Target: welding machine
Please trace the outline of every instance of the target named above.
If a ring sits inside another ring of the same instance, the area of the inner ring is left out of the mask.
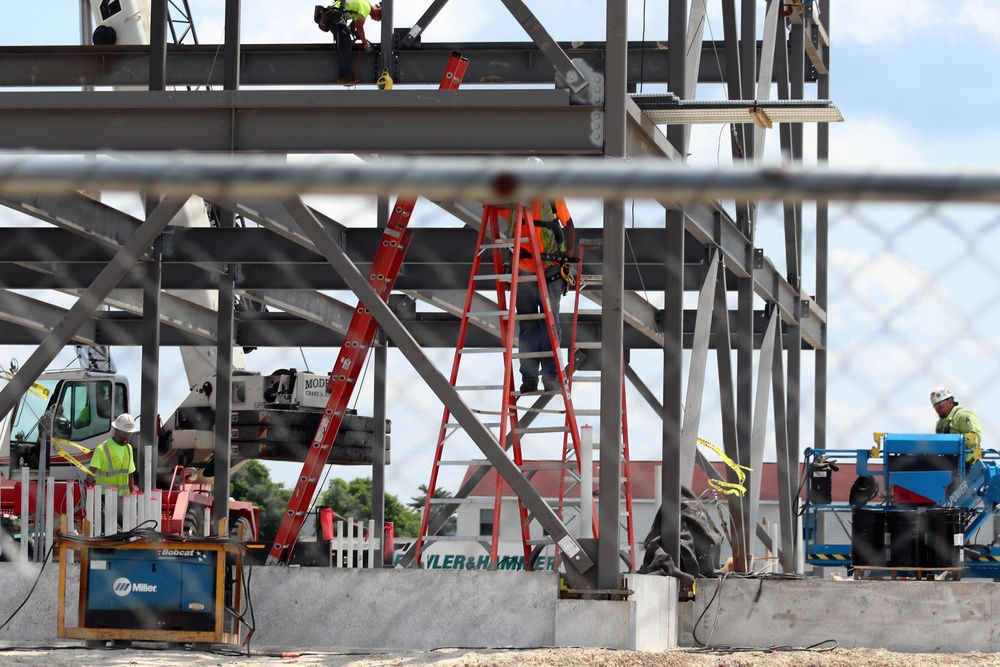
[[[174,539],[156,533],[156,538],[124,542],[105,538],[60,538],[59,637],[92,640],[164,641],[178,643],[219,644],[239,644],[240,632],[239,620],[225,609],[239,610],[242,605],[242,556],[239,546],[226,540],[198,539]],[[79,607],[76,627],[66,627],[65,574],[70,549],[79,553],[80,571]]]

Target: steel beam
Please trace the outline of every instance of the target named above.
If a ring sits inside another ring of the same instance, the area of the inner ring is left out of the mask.
[[[148,86],[149,50],[135,45],[87,46],[0,46],[0,87],[32,88]],[[395,83],[401,85],[436,85],[451,53],[458,50],[470,59],[464,82],[474,84],[552,84],[556,70],[535,45],[527,42],[457,43],[424,43],[418,48],[397,50],[392,53],[397,61]],[[241,86],[331,86],[335,81],[336,48],[331,44],[243,44],[241,50]],[[218,45],[169,45],[165,84],[176,87],[223,87],[224,72],[218,65]],[[633,42],[628,45],[628,80],[633,83],[662,84],[668,81],[669,53],[659,41]],[[701,83],[724,83],[726,71],[723,42],[703,42],[697,81]],[[605,48],[601,42],[556,42],[569,58],[582,60],[596,71],[605,71]],[[361,75],[376,71],[375,60],[380,54],[361,54]]]
[[[100,151],[112,146],[121,151],[234,151],[298,153],[418,153],[422,154],[491,153],[522,153],[599,154],[604,135],[594,136],[594,108],[570,105],[568,90],[539,90],[395,91],[389,96],[378,90],[326,91],[241,91],[118,91],[89,96],[75,92],[9,92],[0,97],[0,149],[26,149],[68,152]],[[361,127],[378,127],[378,132],[358,132]]]
[[[70,341],[104,297],[114,288],[118,281],[141,254],[145,252],[182,207],[187,198],[175,197],[166,197],[101,273],[95,281],[70,309],[64,318],[56,325],[22,366],[20,370],[0,392],[0,416],[6,416],[20,397],[56,357],[61,349]]]

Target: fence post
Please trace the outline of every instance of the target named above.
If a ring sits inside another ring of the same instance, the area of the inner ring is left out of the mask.
[[[55,526],[55,484],[54,480],[51,476],[46,479],[45,502],[45,541],[43,547],[42,562],[44,562],[46,553],[47,555],[54,544]]]
[[[20,558],[22,563],[28,562],[29,502],[29,470],[27,466],[22,466],[21,471],[21,505],[20,528]]]

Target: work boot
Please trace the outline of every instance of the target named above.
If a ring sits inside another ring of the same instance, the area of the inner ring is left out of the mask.
[[[336,83],[339,85],[349,86],[355,86],[359,84],[359,79],[355,77],[343,77],[337,79]]]
[[[544,376],[542,379],[542,386],[546,392],[557,392],[561,391],[561,386],[557,376]]]
[[[521,394],[536,392],[538,388],[538,381],[535,379],[527,379],[522,381],[519,390]]]

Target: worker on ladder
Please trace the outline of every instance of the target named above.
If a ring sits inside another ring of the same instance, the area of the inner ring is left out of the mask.
[[[567,249],[574,246],[575,228],[564,199],[553,200],[535,200],[528,206],[542,252],[541,260],[548,287],[548,296],[558,339],[561,334],[559,311],[561,297],[565,294],[572,278],[568,263]],[[519,389],[521,394],[537,391],[540,375],[544,391],[559,391],[558,377],[554,356],[522,357],[520,361],[521,384]],[[518,331],[520,353],[552,351],[545,319],[520,319]],[[518,284],[515,308],[517,315],[531,315],[543,312],[542,294],[536,281]],[[519,271],[534,275],[536,258],[532,257],[529,249],[522,245],[519,262]],[[513,211],[500,211],[510,219],[506,232],[508,237],[513,236],[515,223]],[[527,159],[530,165],[543,165],[541,158],[533,157]]]

